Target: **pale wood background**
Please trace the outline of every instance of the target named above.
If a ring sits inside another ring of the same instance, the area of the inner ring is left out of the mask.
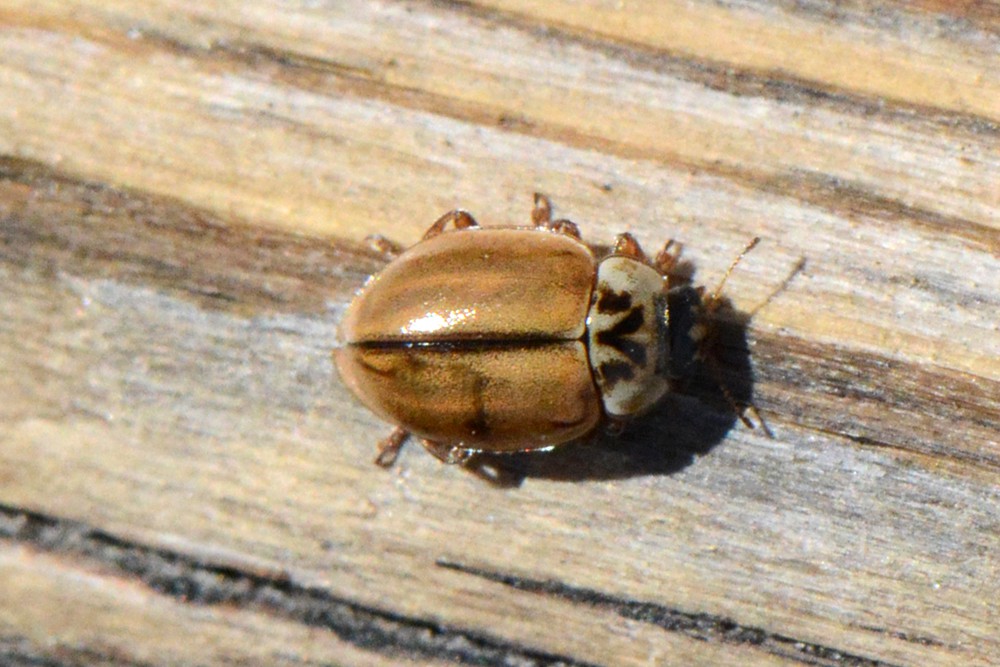
[[[992,1],[739,0],[267,2],[3,1],[0,12],[0,657],[6,664],[557,665],[988,665],[1000,663],[1000,6]],[[360,243],[372,231],[409,244],[441,213],[460,204],[488,223],[525,223],[533,190],[544,191],[598,243],[628,228],[650,247],[671,236],[685,243],[697,282],[713,283],[749,237],[765,239],[733,276],[727,291],[737,309],[754,314],[746,333],[757,401],[776,435],[772,440],[686,398],[670,402],[651,424],[615,443],[528,462],[524,482],[498,489],[411,446],[391,472],[371,466],[374,442],[388,430],[347,396],[329,362],[332,331],[352,293],[382,262]]]

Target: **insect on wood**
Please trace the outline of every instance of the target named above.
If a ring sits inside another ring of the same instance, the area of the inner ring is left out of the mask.
[[[433,455],[447,463],[460,463],[477,453],[506,453],[545,450],[585,438],[603,424],[612,427],[648,411],[671,389],[669,279],[679,257],[679,246],[671,241],[651,260],[631,234],[621,233],[609,253],[582,242],[577,225],[567,220],[553,220],[550,200],[536,193],[531,226],[482,228],[467,211],[450,211],[435,222],[417,244],[402,252],[380,237],[376,243],[394,259],[363,288],[351,304],[340,327],[340,346],[334,353],[339,374],[354,394],[374,413],[398,427],[380,445],[376,464],[390,466],[406,438],[414,434]],[[719,302],[721,285],[700,304],[707,313]],[[739,257],[756,244],[756,238]]]

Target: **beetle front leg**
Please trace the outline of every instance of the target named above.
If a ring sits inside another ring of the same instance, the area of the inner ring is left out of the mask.
[[[626,232],[617,236],[613,252],[616,255],[627,257],[649,265],[649,260],[639,243],[630,233]]]
[[[678,263],[682,252],[682,247],[680,243],[670,239],[656,256],[654,261],[655,267],[661,274],[670,276]]]
[[[454,210],[445,214],[429,227],[423,237],[423,241],[443,233],[448,225],[452,223],[456,230],[480,227],[478,223],[471,214],[463,210]]]
[[[681,257],[683,249],[682,244],[671,239],[667,242],[654,259],[654,267],[662,274],[668,278],[668,289],[680,288],[691,284],[691,272],[685,270],[685,264],[682,264]]]
[[[444,463],[449,464],[462,464],[469,460],[474,453],[470,450],[457,446],[440,443],[425,439],[420,441],[427,451]]]
[[[401,448],[410,434],[408,431],[400,427],[396,427],[391,434],[381,441],[378,446],[378,453],[374,463],[379,466],[385,468],[391,467],[394,463]]]

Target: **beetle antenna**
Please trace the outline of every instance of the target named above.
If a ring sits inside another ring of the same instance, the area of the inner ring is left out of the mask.
[[[718,360],[714,355],[706,354],[705,350],[714,336],[710,326],[704,319],[711,317],[723,304],[722,290],[730,275],[747,254],[760,243],[761,237],[754,237],[731,263],[715,288],[707,298],[702,300],[703,318],[694,334],[699,338],[699,357],[704,361],[721,393],[741,422],[750,429],[754,429],[755,425],[745,414],[748,409],[753,413],[767,436],[773,439],[774,435],[755,404],[751,402],[745,405],[737,401],[725,380]]]
[[[722,290],[729,277],[737,266],[749,252],[757,246],[762,239],[755,236],[732,262],[715,288],[707,300],[707,308],[713,310],[718,307]]]

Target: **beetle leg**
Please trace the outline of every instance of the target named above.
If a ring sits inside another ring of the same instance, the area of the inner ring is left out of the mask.
[[[636,239],[630,233],[626,232],[617,236],[613,252],[616,255],[628,257],[644,263],[649,264],[649,260],[645,253]]]
[[[581,237],[579,229],[577,225],[571,221],[564,219],[560,219],[550,223],[549,228],[553,231],[563,233],[578,239],[582,238]]]
[[[544,195],[536,192],[534,195],[534,206],[531,215],[532,222],[535,227],[549,227],[551,223],[552,208],[551,201]]]
[[[402,446],[411,433],[400,427],[396,427],[391,434],[381,441],[378,446],[378,454],[374,462],[379,466],[385,468],[391,467],[395,461]]]
[[[534,206],[531,216],[532,222],[534,226],[546,229],[553,232],[562,233],[580,239],[581,237],[579,229],[577,225],[571,221],[566,219],[552,220],[552,207],[551,202],[548,197],[539,193],[534,193]]]
[[[678,263],[682,252],[682,245],[671,238],[659,252],[656,256],[654,261],[655,267],[664,275],[670,275]]]
[[[379,234],[373,234],[365,237],[365,242],[368,247],[378,253],[386,261],[394,259],[406,249],[399,244]]]
[[[472,451],[461,447],[432,441],[424,439],[420,441],[428,452],[429,452],[442,462],[448,464],[463,464],[473,455]]]
[[[686,275],[680,265],[683,248],[682,244],[670,239],[659,252],[654,259],[654,266],[660,273],[668,278],[668,287],[672,288],[690,284],[690,275]]]
[[[628,419],[620,417],[609,416],[605,424],[604,429],[605,433],[610,436],[615,437],[621,436],[625,430]]]
[[[448,225],[452,222],[456,230],[479,227],[478,223],[467,211],[461,210],[453,210],[440,217],[425,233],[422,240],[424,240],[434,237],[445,231]]]

